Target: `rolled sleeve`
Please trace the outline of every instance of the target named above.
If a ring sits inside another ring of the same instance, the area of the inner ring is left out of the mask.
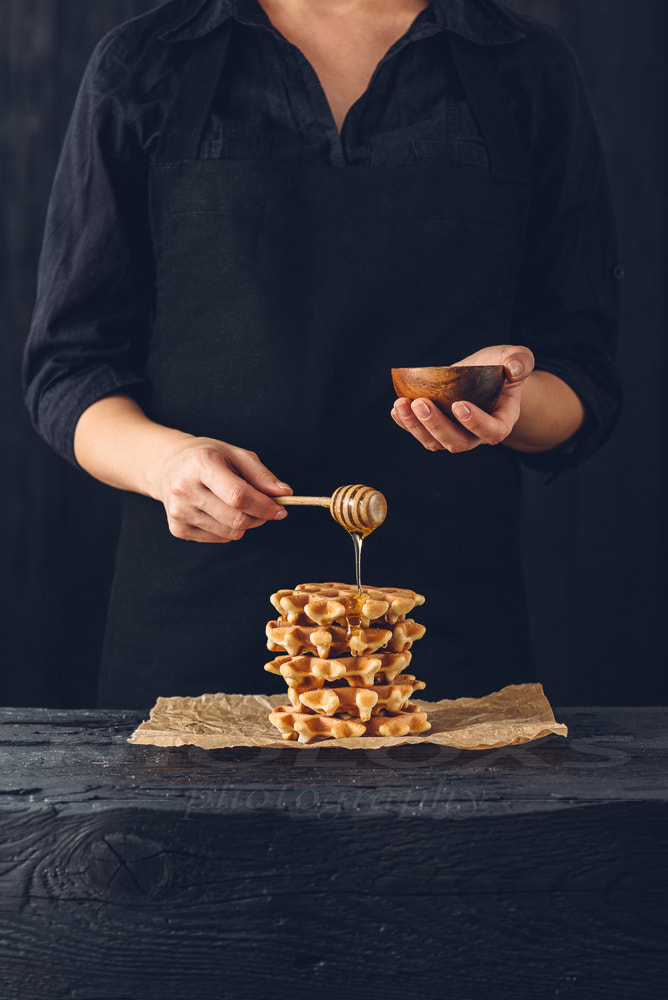
[[[532,49],[542,62],[534,68],[538,85],[530,98],[535,102],[526,116],[528,120],[532,190],[525,253],[521,271],[513,327],[514,342],[527,345],[535,355],[537,368],[558,376],[578,394],[586,409],[586,421],[569,447],[542,454],[520,454],[520,460],[529,467],[558,474],[583,462],[607,440],[619,417],[622,403],[621,383],[614,359],[619,331],[621,269],[611,193],[601,145],[576,58],[562,38],[541,25],[542,43]]]
[[[621,389],[618,370],[613,360],[593,349],[589,356],[581,349],[576,358],[537,357],[536,367],[555,375],[568,385],[578,395],[585,407],[585,421],[574,440],[566,448],[541,454],[520,454],[521,461],[529,467],[554,474],[551,478],[577,467],[599,449],[612,433],[621,412]]]
[[[96,48],[82,82],[54,180],[39,268],[36,302],[24,356],[23,376],[26,402],[36,429],[58,453],[76,465],[72,440],[79,417],[94,402],[114,391],[136,392],[144,383],[142,374],[147,351],[154,296],[154,266],[148,214],[148,161],[125,119],[123,100],[114,81],[123,79],[113,46],[108,38]]]

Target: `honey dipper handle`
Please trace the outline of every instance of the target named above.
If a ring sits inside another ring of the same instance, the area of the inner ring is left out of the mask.
[[[273,497],[276,503],[284,505],[320,506],[329,508],[331,504],[331,497],[288,496]]]

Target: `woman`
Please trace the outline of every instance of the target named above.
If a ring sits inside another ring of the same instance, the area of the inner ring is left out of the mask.
[[[419,668],[431,698],[478,693],[532,677],[519,556],[519,460],[557,472],[583,459],[607,437],[619,408],[619,386],[611,357],[617,318],[616,244],[601,152],[573,55],[555,33],[488,0],[174,0],[112,32],[96,49],[81,89],[53,190],[26,366],[27,399],[37,427],[65,456],[126,495],[100,685],[100,704],[116,707],[146,705],[158,695],[265,689],[263,630],[271,591],[303,581],[352,578],[352,554],[339,529],[318,510],[287,511],[273,499],[292,491],[325,495],[344,483],[365,482],[386,493],[389,509],[387,524],[367,543],[363,571],[368,584],[412,587],[426,595]],[[456,403],[451,421],[424,400],[391,402],[390,367],[461,362],[505,364],[508,380],[493,415]]]

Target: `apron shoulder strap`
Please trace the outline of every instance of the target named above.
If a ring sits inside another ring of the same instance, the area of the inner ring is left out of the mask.
[[[163,163],[197,159],[202,135],[209,117],[229,47],[232,20],[195,46],[187,62],[183,78],[165,120],[157,149],[156,162]]]
[[[495,68],[486,47],[467,41],[460,36],[450,33],[449,38],[452,57],[466,95],[489,151],[492,171],[499,174],[524,179],[528,179],[528,168],[526,156],[515,121],[510,110],[508,96]]]

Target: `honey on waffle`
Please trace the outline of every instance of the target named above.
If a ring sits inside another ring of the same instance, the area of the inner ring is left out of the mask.
[[[272,652],[284,651],[294,656],[308,652],[322,658],[344,655],[348,651],[355,656],[369,655],[382,648],[394,652],[405,652],[416,641],[424,635],[424,627],[410,619],[400,621],[390,628],[364,627],[355,624],[347,627],[332,625],[326,627],[310,624],[292,625],[282,618],[267,624],[266,631],[268,640],[267,647]]]
[[[283,589],[272,595],[270,599],[278,614],[293,625],[301,614],[315,623],[325,626],[332,624],[345,625],[347,616],[351,609],[351,598],[355,598],[359,592],[356,586],[338,583],[300,584],[296,589]],[[404,618],[416,607],[424,603],[424,597],[412,591],[393,588],[364,587],[361,593],[362,600],[357,607],[363,628],[382,619],[385,623],[391,625]]]

